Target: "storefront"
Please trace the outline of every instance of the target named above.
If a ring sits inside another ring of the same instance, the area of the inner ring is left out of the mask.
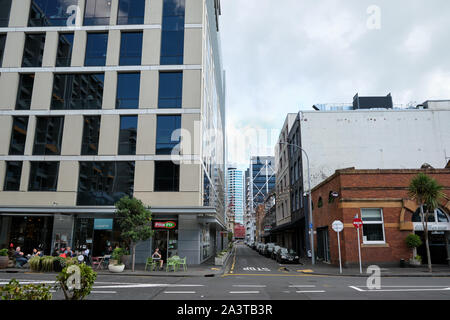
[[[177,219],[165,220],[157,220],[153,221],[152,225],[154,232],[152,240],[152,246],[154,252],[157,247],[158,248],[164,260],[165,260],[173,256],[178,255],[178,219]]]

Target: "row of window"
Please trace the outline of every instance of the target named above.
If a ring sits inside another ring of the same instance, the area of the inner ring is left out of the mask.
[[[134,188],[135,162],[79,162],[79,179],[77,205],[114,205],[115,202],[126,195],[132,196]],[[37,192],[56,192],[57,188],[60,162],[40,162],[30,161],[30,173],[28,187],[28,191]],[[170,161],[155,161],[154,188],[154,192],[179,192],[179,185],[180,165],[174,163]],[[4,191],[19,191],[22,172],[23,163],[19,161],[7,161],[4,185]]]
[[[105,76],[104,78],[104,73],[90,73],[60,74],[54,74],[52,96],[50,110],[73,110],[102,109]],[[165,109],[182,108],[183,72],[159,72],[158,108]],[[116,101],[115,105],[116,109],[139,109],[140,87],[141,77],[140,73],[118,73],[117,80]],[[20,74],[15,110],[30,110],[34,84],[35,74]]]
[[[61,155],[62,140],[64,127],[64,116],[56,116],[54,117],[37,117],[34,143],[33,148],[33,155]],[[157,115],[156,144],[156,155],[170,155],[174,149],[178,147],[180,143],[180,135],[174,133],[181,128],[181,115]],[[136,151],[138,120],[138,116],[120,116],[120,123],[118,155],[135,155]],[[98,155],[98,151],[100,131],[101,116],[84,116],[84,123],[81,151],[81,155]],[[10,144],[9,155],[24,155],[28,126],[28,117],[24,116],[13,117],[13,125]],[[179,149],[176,149],[175,153],[179,154]]]

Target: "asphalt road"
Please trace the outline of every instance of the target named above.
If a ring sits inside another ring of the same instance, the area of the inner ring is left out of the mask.
[[[303,274],[298,270],[306,270],[300,265],[281,265],[273,260],[264,257],[242,244],[236,246],[235,254],[231,258],[230,270],[221,277],[192,277],[186,278],[164,277],[147,277],[111,275],[99,275],[88,300],[165,300],[188,301],[216,300],[225,301],[229,300],[250,301],[293,300],[400,300],[450,300],[450,278],[410,277],[381,279],[381,288],[372,290],[367,287],[367,278],[360,277],[326,276]],[[2,273],[0,277],[0,285],[7,283],[12,277],[24,282],[31,283],[47,281],[51,282],[55,280],[55,275],[43,274],[14,274]],[[62,293],[56,292],[54,296],[55,301],[63,298]]]

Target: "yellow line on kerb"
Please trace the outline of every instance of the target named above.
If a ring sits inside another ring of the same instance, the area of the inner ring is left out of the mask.
[[[233,274],[234,272],[235,265],[236,261],[236,255],[237,249],[235,246],[233,261],[232,268],[231,266],[230,274]]]

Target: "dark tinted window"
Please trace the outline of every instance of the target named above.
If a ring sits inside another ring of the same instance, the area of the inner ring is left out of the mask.
[[[123,197],[127,195],[133,197],[135,162],[80,162],[80,169],[77,205],[85,206],[90,205],[99,206],[104,205],[111,206]]]
[[[117,90],[116,109],[139,109],[140,78],[140,73],[119,73],[118,75]]]
[[[59,162],[31,162],[30,174],[29,187],[29,191],[56,191],[57,189],[58,174],[59,168]]]
[[[100,109],[102,108],[104,81],[104,74],[97,74],[82,73],[78,74],[55,74],[54,76],[52,100],[51,105],[51,109],[56,110],[70,109],[71,110]]]
[[[83,137],[81,155],[98,155],[98,148],[99,140],[100,126],[101,116],[85,116],[84,119]]]
[[[28,117],[13,117],[13,126],[12,130],[10,147],[9,152],[10,155],[24,155],[26,139],[28,127]]]
[[[181,128],[181,116],[178,115],[174,116],[162,116],[157,116],[157,126],[156,149],[156,155],[168,155],[172,154],[172,149],[180,144],[180,138],[176,139],[172,142],[172,135],[176,130]]]
[[[183,64],[184,42],[185,5],[185,0],[164,0],[163,5],[163,15],[161,41],[161,58],[160,65],[172,65]]]
[[[32,97],[34,82],[35,75],[33,74],[20,74],[19,84],[17,97],[16,102],[16,110],[28,110],[30,109]]]
[[[64,33],[59,35],[59,40],[57,54],[56,63],[56,67],[70,67],[71,63],[72,52],[73,46],[74,37],[74,33]]]
[[[119,0],[119,7],[117,25],[135,24],[143,24],[144,22],[145,4],[145,0]]]
[[[127,32],[121,34],[120,60],[119,65],[140,65],[141,63],[142,50],[143,38],[143,32]]]
[[[61,148],[63,132],[64,122],[64,117],[37,117],[36,129],[35,142],[34,144],[33,155],[61,155]]]
[[[0,0],[0,27],[8,27],[9,23],[10,12],[12,1],[13,0]]]
[[[27,34],[25,40],[24,54],[23,56],[22,67],[42,67],[42,62],[45,43],[45,33],[41,33],[39,34]]]
[[[135,155],[136,153],[137,130],[138,120],[138,116],[121,116],[120,121],[119,144],[119,148],[118,155]]]
[[[179,176],[180,166],[175,164],[171,161],[155,161],[155,180],[154,191],[159,192],[179,192]]]
[[[108,39],[108,33],[89,33],[87,36],[86,52],[85,59],[85,66],[105,66],[106,62],[107,47]]]
[[[32,2],[29,20],[29,26],[73,26],[75,22],[76,12],[77,0],[33,0]]]
[[[5,45],[6,41],[6,35],[4,34],[0,34],[0,67],[2,66],[2,62],[3,58]]]
[[[160,72],[159,77],[159,91],[158,108],[182,108],[182,90],[183,76],[182,72]]]
[[[6,170],[4,186],[4,191],[19,191],[20,189],[20,184],[22,168],[22,162],[9,162],[9,160],[6,164]]]
[[[110,25],[111,0],[86,0],[84,19],[84,25],[88,26],[91,25]]]

